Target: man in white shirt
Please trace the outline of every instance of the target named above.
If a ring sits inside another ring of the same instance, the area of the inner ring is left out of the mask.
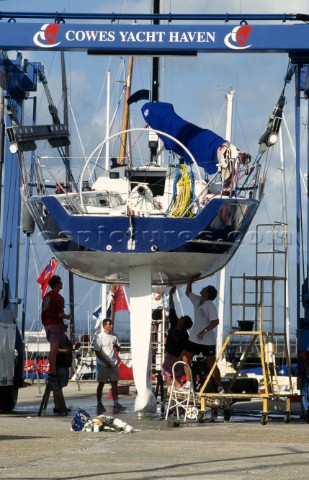
[[[94,339],[94,349],[97,359],[97,378],[98,382],[97,391],[97,414],[103,414],[106,410],[102,403],[102,395],[104,384],[109,381],[111,384],[112,396],[114,403],[113,411],[116,413],[126,410],[118,401],[118,388],[119,372],[117,358],[115,352],[120,350],[117,336],[111,333],[113,327],[111,319],[103,319],[103,331],[97,333]]]
[[[217,309],[213,301],[217,296],[217,289],[211,285],[206,286],[200,291],[200,295],[192,294],[192,284],[194,279],[189,281],[186,290],[186,294],[192,303],[194,310],[194,322],[190,334],[189,340],[187,341],[185,350],[182,356],[183,361],[190,365],[192,358],[200,353],[207,358],[207,363],[210,370],[214,364],[216,359],[216,340],[215,329],[219,323]],[[220,372],[216,364],[213,374],[220,394],[224,392],[221,382]],[[190,370],[185,366],[186,383],[181,390],[190,390],[191,386]]]

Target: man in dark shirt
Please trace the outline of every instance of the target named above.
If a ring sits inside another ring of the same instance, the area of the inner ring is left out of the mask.
[[[189,337],[187,330],[189,330],[192,326],[192,321],[190,317],[186,315],[178,317],[176,313],[173,296],[177,287],[173,287],[169,293],[169,320],[170,326],[167,337],[165,347],[165,359],[162,368],[162,375],[166,377],[167,382],[169,385],[172,383],[173,373],[172,369],[175,362],[179,360],[181,355],[185,348],[186,343]],[[177,388],[181,386],[180,378],[184,373],[183,366],[180,364],[174,368],[175,382]]]
[[[64,339],[64,324],[63,320],[72,318],[64,313],[64,298],[58,293],[62,288],[62,282],[60,277],[54,274],[49,281],[49,285],[51,289],[44,297],[42,303],[42,323],[46,332],[46,337],[50,344],[49,360],[50,368],[49,374],[51,378],[56,376],[56,358],[60,342]]]
[[[56,360],[56,364],[57,374],[59,381],[59,387],[62,389],[67,386],[69,381],[70,375],[70,368],[73,362],[73,352],[80,348],[80,343],[73,344],[65,333],[64,338],[59,344]],[[54,413],[64,413],[61,408],[61,404],[59,396],[60,395],[53,391],[54,395],[54,402],[55,404]],[[71,411],[71,409],[64,406],[67,413]],[[65,324],[65,332],[68,326]]]

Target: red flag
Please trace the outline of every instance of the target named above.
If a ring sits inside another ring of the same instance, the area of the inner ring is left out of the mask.
[[[37,281],[41,286],[42,292],[42,298],[44,297],[47,291],[48,287],[48,283],[50,279],[54,274],[56,268],[58,264],[58,262],[53,256],[42,272],[38,278]]]
[[[114,293],[115,308],[115,312],[126,310],[129,310],[128,304],[124,289],[122,285],[118,285],[115,290]]]

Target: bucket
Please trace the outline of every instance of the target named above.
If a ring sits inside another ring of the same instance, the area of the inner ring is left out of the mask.
[[[252,331],[253,329],[254,321],[248,321],[244,320],[242,321],[238,321],[239,330],[244,331]]]

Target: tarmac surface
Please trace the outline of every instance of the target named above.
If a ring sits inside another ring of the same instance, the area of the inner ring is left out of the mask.
[[[172,423],[160,418],[160,405],[158,405],[158,414],[139,415],[134,412],[134,390],[130,388],[130,395],[121,395],[119,401],[128,408],[124,413],[112,414],[112,399],[104,398],[107,413],[123,420],[135,429],[134,433],[98,432],[75,432],[71,430],[72,418],[79,408],[85,409],[92,417],[96,417],[96,382],[81,383],[80,391],[74,382],[64,389],[67,406],[73,408],[68,416],[53,414],[53,403],[51,398],[45,416],[38,417],[38,412],[45,386],[41,384],[41,394],[36,383],[20,390],[18,403],[13,413],[0,413],[0,479],[44,479],[89,480],[93,479],[122,480],[150,479],[155,480],[173,479],[177,480],[188,479],[271,480],[277,478],[284,480],[309,479],[309,444],[308,440],[309,426],[300,413],[300,405],[292,403],[292,417],[290,423],[285,423],[282,411],[269,409],[269,421],[266,426],[260,423],[261,401],[239,402],[233,406],[233,413],[229,422],[225,422],[221,411],[214,423],[207,418],[205,423],[199,423],[195,420],[180,421],[180,426],[168,426]],[[109,391],[106,387],[104,395]]]

